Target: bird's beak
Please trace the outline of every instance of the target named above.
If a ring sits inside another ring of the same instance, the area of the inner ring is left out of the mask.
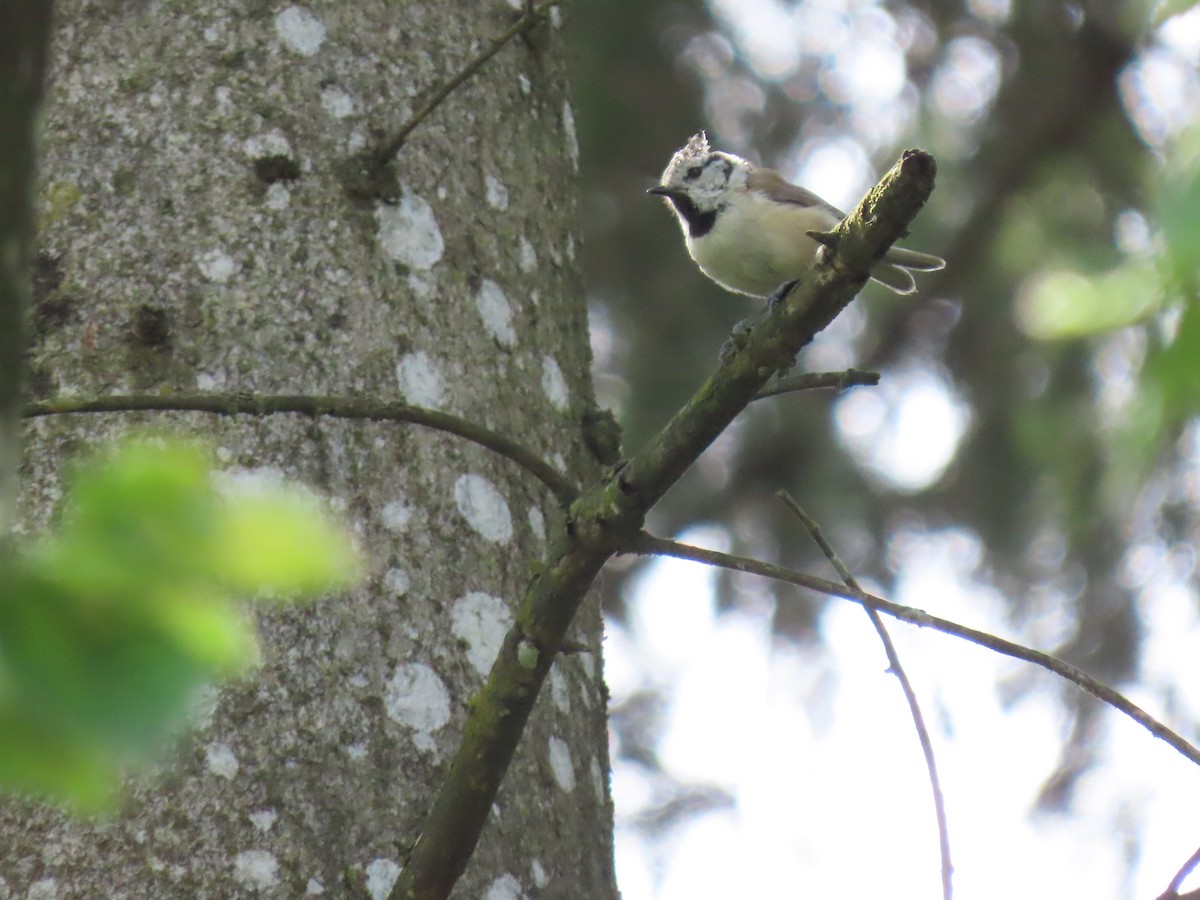
[[[646,193],[662,196],[671,199],[683,193],[663,185],[658,185],[647,189]]]

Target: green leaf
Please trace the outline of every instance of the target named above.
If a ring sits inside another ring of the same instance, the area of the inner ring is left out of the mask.
[[[75,473],[59,533],[44,536],[0,560],[0,785],[34,791],[92,810],[112,801],[121,768],[153,755],[183,720],[189,700],[200,685],[244,671],[259,660],[252,619],[239,600],[250,594],[312,594],[351,583],[359,567],[350,541],[310,495],[277,485],[220,492],[202,451],[181,441],[128,440]]]
[[[311,594],[348,585],[356,577],[359,565],[352,543],[344,532],[334,527],[316,499],[297,492],[245,490],[227,498],[227,507],[219,540],[219,553],[223,575],[235,590],[258,594]]]
[[[83,742],[30,720],[21,710],[10,704],[0,703],[0,787],[8,790],[64,800],[76,813],[98,813],[111,809],[117,800],[115,763],[109,755]]]
[[[1161,302],[1158,274],[1151,263],[1145,262],[1131,262],[1098,277],[1089,278],[1070,270],[1047,271],[1034,276],[1023,290],[1017,305],[1018,323],[1027,334],[1039,340],[1059,340],[1109,332],[1139,321],[1158,308]]]
[[[1170,279],[1185,290],[1194,290],[1200,283],[1200,131],[1194,131],[1177,139],[1156,197],[1155,212],[1165,243],[1165,259]]]
[[[1168,424],[1176,424],[1195,414],[1200,408],[1200,354],[1200,306],[1193,300],[1184,307],[1174,337],[1168,345],[1149,357],[1145,367],[1144,379],[1159,398]]]

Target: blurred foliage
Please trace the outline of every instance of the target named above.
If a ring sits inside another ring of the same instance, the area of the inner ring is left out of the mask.
[[[1197,498],[1185,473],[1198,464],[1191,435],[1200,405],[1200,311],[1195,301],[1200,255],[1199,105],[1200,43],[1171,29],[1195,4],[973,0],[902,2],[768,0],[741,8],[724,0],[647,4],[631,0],[576,3],[578,117],[585,179],[585,264],[594,312],[599,392],[618,411],[630,453],[702,382],[729,327],[754,308],[705,280],[689,261],[672,217],[644,194],[676,147],[702,127],[715,145],[798,176],[831,159],[862,169],[861,190],[908,145],[924,146],[939,160],[939,186],[907,244],[945,256],[948,269],[920,279],[917,299],[890,297],[872,288],[798,360],[803,369],[857,366],[894,374],[920,367],[967,405],[970,422],[947,467],[923,487],[880,479],[839,432],[828,395],[786,396],[755,404],[654,512],[650,527],[672,535],[698,522],[720,523],[736,551],[818,572],[822,563],[771,497],[785,487],[816,516],[855,572],[889,588],[904,563],[905,536],[954,529],[973,536],[983,550],[970,577],[1003,591],[1018,629],[1049,607],[1070,612],[1057,653],[1117,685],[1137,677],[1140,631],[1129,557],[1135,547],[1191,548],[1200,536]],[[1063,694],[1075,719],[1048,804],[1065,803],[1096,742],[1094,707],[1079,696]],[[809,641],[818,637],[819,605],[779,602],[777,631]],[[897,89],[881,87],[879,59],[898,59],[903,81]],[[622,579],[608,579],[608,609],[623,615]],[[739,583],[729,579],[721,602],[738,603]]]
[[[236,598],[309,596],[351,583],[358,564],[348,537],[336,528],[311,497],[262,482],[222,485],[197,447],[167,440],[128,440],[76,472],[59,531],[8,549],[0,569],[0,786],[50,798],[86,812],[102,811],[116,802],[119,777],[127,766],[151,759],[185,718],[189,702],[201,685],[240,674],[257,661],[253,622]]]
[[[1160,277],[1170,310],[1179,319],[1174,333],[1155,343],[1147,361],[1144,374],[1146,393],[1159,399],[1162,405],[1164,430],[1169,432],[1184,423],[1200,409],[1200,247],[1200,130],[1200,126],[1176,144],[1156,193],[1156,218],[1162,233]]]

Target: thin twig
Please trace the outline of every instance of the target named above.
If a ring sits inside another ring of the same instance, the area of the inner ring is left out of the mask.
[[[952,867],[947,816],[931,738],[914,690],[900,661],[898,653],[880,614],[874,609],[864,606],[865,611],[882,642],[891,672],[897,677],[909,708],[926,764],[938,828],[943,900],[952,900]],[[775,494],[798,518],[847,586],[856,590],[862,589],[826,538],[818,524],[785,489]]]
[[[786,393],[811,390],[832,388],[840,391],[855,386],[873,386],[879,383],[881,375],[877,372],[851,369],[838,372],[802,373],[784,376],[770,381],[755,396],[755,400]]]
[[[480,71],[484,65],[515,37],[526,32],[548,13],[550,8],[560,4],[562,0],[535,4],[527,1],[522,13],[509,28],[491,41],[485,49],[431,95],[426,104],[409,118],[391,138],[381,145],[376,154],[377,161],[382,164],[390,161],[401,148],[411,133],[449,97],[460,86]]]
[[[1200,861],[1200,848],[1198,848],[1184,864],[1171,881],[1167,889],[1157,900],[1184,900],[1178,892],[1180,887],[1184,881]],[[1199,896],[1200,892],[1190,892],[1186,897]]]
[[[902,621],[963,639],[1002,655],[1032,663],[1069,681],[1102,702],[1131,718],[1154,736],[1165,742],[1190,761],[1200,766],[1200,749],[1195,746],[1113,689],[1089,676],[1074,666],[1053,656],[911,607],[885,600],[876,596],[784,567],[747,558],[695,547],[644,533],[618,552],[642,555],[664,555],[751,574],[755,574],[803,587],[826,595],[850,600]]]
[[[179,394],[175,395],[116,395],[87,399],[63,399],[27,403],[24,418],[66,414],[147,411],[189,411],[223,415],[247,414],[260,416],[281,413],[294,413],[335,418],[409,422],[458,436],[493,451],[522,467],[546,486],[565,508],[578,496],[578,489],[568,478],[527,448],[507,437],[473,422],[446,413],[398,402],[377,402],[348,397],[296,395],[204,394]]]

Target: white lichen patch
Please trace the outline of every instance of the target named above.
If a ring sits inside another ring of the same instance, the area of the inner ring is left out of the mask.
[[[460,512],[474,530],[487,540],[499,543],[507,543],[512,535],[512,520],[507,502],[497,488],[487,479],[475,474],[466,474],[457,479],[454,488],[455,501]]]
[[[286,473],[278,466],[267,465],[252,467],[235,467],[219,472],[216,481],[217,490],[224,496],[252,496],[272,493],[284,487],[289,482]]]
[[[405,281],[406,285],[413,296],[422,301],[433,301],[438,299],[436,280],[429,277],[426,273],[415,270],[410,270]]]
[[[552,667],[549,677],[549,682],[552,701],[557,709],[565,715],[570,713],[571,707],[569,684],[559,664],[557,663]]]
[[[518,83],[519,89],[523,95],[527,96],[530,95],[532,88],[532,84],[530,78],[523,73],[518,73]]]
[[[213,484],[220,496],[231,499],[255,499],[268,497],[286,489],[290,495],[291,502],[310,509],[313,515],[320,515],[330,510],[327,501],[302,482],[289,481],[283,470],[276,466],[261,466],[252,468],[233,467],[214,473]]]
[[[272,809],[261,809],[250,813],[248,817],[254,827],[260,832],[265,833],[271,829],[278,816],[277,812]]]
[[[549,876],[539,859],[535,858],[530,861],[530,868],[531,876],[536,887],[543,890],[549,882]]]
[[[206,765],[209,771],[218,776],[227,779],[233,779],[239,771],[239,763],[233,751],[224,743],[215,742],[209,744],[205,749]]]
[[[365,867],[366,878],[365,886],[370,896],[375,900],[386,900],[401,871],[401,866],[391,859],[377,858]]]
[[[346,118],[355,112],[355,101],[349,93],[335,83],[323,87],[321,94],[321,105],[325,112],[338,119]]]
[[[490,884],[485,896],[485,900],[524,900],[525,896],[518,879],[510,873],[503,873]]]
[[[532,243],[523,235],[521,234],[518,245],[519,249],[518,264],[521,270],[526,273],[531,273],[537,268],[537,256],[536,251]]]
[[[553,407],[560,412],[565,412],[569,407],[570,399],[569,390],[564,375],[557,361],[551,355],[545,355],[543,359],[542,389]]]
[[[221,390],[225,384],[225,372],[219,372],[211,373],[209,372],[197,372],[195,380],[195,385],[198,391],[214,391]]]
[[[285,134],[279,129],[272,130],[247,138],[243,143],[243,150],[247,156],[253,159],[281,156],[292,158],[293,154],[291,145]]]
[[[506,632],[512,622],[511,612],[501,598],[481,592],[471,592],[455,602],[451,612],[451,624],[453,633],[466,644],[468,661],[479,674],[486,675],[500,650]]]
[[[249,850],[238,854],[234,862],[234,875],[236,880],[246,887],[257,890],[263,890],[275,887],[278,883],[278,862],[274,855],[266,851],[258,850]]]
[[[53,878],[45,878],[37,881],[30,885],[29,889],[25,895],[25,900],[58,900],[60,895],[57,881]]]
[[[576,655],[580,665],[589,681],[594,680],[596,674],[595,667],[595,657],[591,652],[581,653]]]
[[[573,168],[577,173],[579,169],[580,152],[573,110],[568,100],[563,102],[562,121],[568,157],[571,159]]]
[[[489,174],[485,176],[485,198],[489,206],[498,210],[503,210],[507,209],[509,200],[508,189],[500,180]]]
[[[326,29],[322,22],[306,8],[302,6],[289,6],[277,15],[275,21],[276,33],[283,44],[293,51],[303,56],[312,56],[318,51],[326,36]]]
[[[475,304],[486,330],[503,346],[510,347],[516,343],[516,334],[512,322],[512,311],[508,299],[498,284],[490,279],[484,279],[475,297]]]
[[[429,666],[419,663],[408,663],[398,666],[386,686],[384,701],[386,714],[392,720],[414,732],[413,743],[419,750],[430,751],[436,747],[432,734],[446,725],[450,719],[450,694],[441,678]]]
[[[215,283],[222,284],[228,282],[238,270],[238,266],[234,259],[222,249],[212,249],[195,257],[195,261],[202,275],[210,281]]]
[[[187,718],[192,727],[198,730],[204,730],[211,726],[219,704],[220,696],[219,691],[213,685],[201,685],[189,696]]]
[[[290,204],[290,190],[283,182],[276,182],[268,187],[266,194],[266,206],[270,209],[277,211],[281,211],[287,209]]]
[[[397,568],[391,568],[385,574],[383,580],[385,589],[394,596],[402,596],[407,593],[410,587],[410,577],[404,570]]]
[[[548,743],[548,758],[551,769],[556,782],[563,791],[569,793],[574,790],[576,783],[575,771],[567,742],[556,736],[550,736]]]
[[[412,507],[399,498],[385,504],[381,511],[381,522],[387,530],[394,533],[399,533],[405,531],[413,515]]]
[[[593,792],[597,800],[603,803],[607,795],[607,787],[604,775],[599,765],[595,759],[592,759],[589,764],[589,771]]]
[[[417,270],[430,270],[442,257],[444,250],[444,241],[432,207],[417,194],[404,189],[398,204],[378,204],[375,211],[381,249],[388,258]]]
[[[319,896],[325,894],[325,888],[322,882],[316,878],[309,878],[306,884],[305,893],[306,896]]]
[[[446,403],[447,397],[443,378],[439,366],[423,351],[416,351],[404,355],[396,365],[396,374],[399,387],[405,400],[412,404],[438,410]]]
[[[545,523],[544,515],[538,507],[530,507],[528,514],[528,521],[530,529],[539,540],[544,542],[546,538]]]

